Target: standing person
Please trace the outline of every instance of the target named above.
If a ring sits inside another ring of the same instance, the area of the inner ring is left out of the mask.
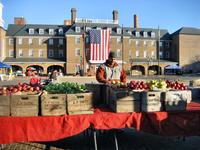
[[[119,81],[125,83],[126,81],[126,74],[124,70],[125,69],[120,69],[120,68],[116,61],[116,53],[112,51],[109,54],[109,56],[105,63],[101,64],[97,70],[96,74],[96,78],[98,82],[102,83],[106,83],[111,84],[113,80],[114,81]]]

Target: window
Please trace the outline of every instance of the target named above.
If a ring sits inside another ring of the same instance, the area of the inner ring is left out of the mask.
[[[166,58],[170,58],[170,54],[169,51],[166,51]]]
[[[151,32],[151,38],[155,38],[155,32]]]
[[[63,35],[63,29],[61,28],[59,30],[58,29],[59,35]]]
[[[121,57],[122,56],[121,51],[120,49],[117,49],[117,57]]]
[[[131,31],[127,31],[127,33],[131,35],[133,33]]]
[[[63,39],[59,39],[59,45],[63,45]]]
[[[14,39],[10,38],[9,41],[9,45],[13,45],[14,43]]]
[[[144,51],[144,58],[147,58],[147,51]]]
[[[64,57],[64,51],[62,50],[57,51],[59,52],[59,57]]]
[[[9,50],[9,57],[13,57],[14,55],[14,50]]]
[[[129,58],[133,57],[132,56],[132,52],[133,51],[129,50]]]
[[[53,49],[49,49],[49,55],[48,53],[49,57],[53,57],[54,56],[54,52]]]
[[[41,34],[39,35],[44,34],[44,29],[39,29],[39,34]]]
[[[136,31],[135,34],[136,37],[140,37],[140,32]]]
[[[18,38],[18,44],[21,45],[22,45],[22,38]]]
[[[79,44],[80,42],[80,37],[75,37],[75,44]]]
[[[117,34],[121,34],[122,32],[121,28],[117,28]]]
[[[170,43],[168,42],[166,42],[166,48],[169,48],[170,47]]]
[[[159,44],[160,48],[161,47],[163,46],[163,42],[160,41]]]
[[[32,35],[34,34],[34,29],[32,28],[29,29],[29,34]]]
[[[39,51],[39,57],[43,57],[43,50],[41,48]]]
[[[87,32],[92,29],[90,27],[86,27],[86,32]]]
[[[129,39],[129,44],[131,44],[132,39]]]
[[[29,45],[33,44],[33,42],[31,38],[29,38]]]
[[[146,48],[147,45],[147,41],[144,41],[144,45]]]
[[[21,49],[19,49],[19,57],[23,57],[23,50]]]
[[[143,32],[143,36],[145,37],[149,36],[147,34],[147,32]]]
[[[151,41],[151,45],[154,46],[155,46],[155,41]]]
[[[122,42],[121,37],[117,37],[117,43],[121,43]]]
[[[75,51],[75,56],[80,56],[80,48],[76,48]]]
[[[43,41],[43,39],[41,38],[37,39],[39,40],[39,45],[42,45]]]
[[[89,37],[86,37],[85,40],[86,40],[86,44],[90,43],[89,42]]]
[[[96,27],[97,30],[101,30],[101,28],[100,27]]]
[[[75,32],[80,33],[80,27],[76,27],[75,30]]]
[[[155,52],[153,50],[151,53],[152,58],[153,57],[155,57]]]
[[[49,39],[49,45],[53,45],[54,42],[53,39]]]
[[[49,35],[53,35],[54,33],[54,29],[49,29]]]
[[[139,46],[139,41],[137,39],[135,42],[136,46]]]
[[[32,57],[33,55],[33,49],[29,49],[29,57]]]
[[[163,58],[163,52],[161,50],[159,53],[159,57],[162,58]]]
[[[136,50],[136,57],[139,57],[139,50]]]

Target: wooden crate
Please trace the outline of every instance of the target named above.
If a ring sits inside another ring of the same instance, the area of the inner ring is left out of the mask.
[[[11,95],[11,116],[38,116],[39,110],[39,97],[41,93],[38,93],[34,95],[33,94],[29,95],[30,94],[19,94],[19,95],[17,94]]]
[[[8,95],[0,95],[0,116],[10,116],[10,96]]]
[[[159,101],[156,103],[145,103],[144,105],[144,102],[141,106],[142,113],[143,112],[150,112],[163,111],[164,110],[163,107],[163,102],[159,102]]]
[[[146,112],[150,112],[161,111],[165,110],[163,109],[164,93],[161,91],[145,91],[141,92],[141,111]]]
[[[125,90],[110,90],[110,107],[113,111],[118,112],[139,112],[140,110],[140,92],[136,92]]]
[[[151,104],[157,103],[163,101],[164,101],[164,92],[158,91],[143,91],[142,93],[141,91],[141,96],[142,104],[146,104],[144,105],[148,104],[153,103]]]
[[[66,94],[45,94],[45,93],[41,95],[41,115],[44,116],[57,116],[66,114]]]
[[[67,94],[67,112],[80,111],[80,112],[82,111],[86,111],[91,109],[92,108],[93,108],[92,102],[92,98],[93,96],[92,92],[86,92],[88,93],[83,93],[71,94]]]
[[[71,115],[85,114],[93,114],[94,113],[94,109],[89,109],[91,110],[87,110],[75,111],[68,111],[68,114]]]

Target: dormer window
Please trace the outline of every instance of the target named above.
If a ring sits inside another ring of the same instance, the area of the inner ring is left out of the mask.
[[[155,32],[151,32],[151,38],[155,38]]]
[[[80,27],[76,27],[75,30],[77,33],[80,33]]]
[[[92,29],[90,27],[86,27],[86,32],[87,32]]]
[[[136,37],[140,37],[140,32],[136,31],[135,34]]]
[[[97,30],[101,30],[101,28],[100,27],[96,27]]]
[[[121,28],[117,28],[117,34],[121,34],[121,30],[122,32]]]
[[[39,29],[39,34],[41,34],[39,35],[44,34],[44,29]]]
[[[29,34],[32,34],[30,35],[34,34],[34,29],[32,28],[29,29]]]
[[[49,35],[53,35],[54,33],[54,29],[49,29]]]
[[[143,37],[147,37],[147,32],[144,31],[143,33]]]
[[[61,28],[59,30],[58,29],[59,35],[63,35],[63,29]]]
[[[127,31],[127,33],[131,35],[133,33],[131,31]]]

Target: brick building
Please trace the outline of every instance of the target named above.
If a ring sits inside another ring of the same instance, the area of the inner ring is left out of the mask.
[[[22,70],[24,73],[28,67],[33,67],[45,74],[55,69],[63,71],[66,74],[74,74],[82,70],[85,74],[90,72],[90,73],[94,74],[96,69],[99,65],[88,61],[89,51],[89,35],[88,31],[92,29],[108,29],[111,31],[110,38],[110,49],[117,52],[117,60],[121,67],[122,67],[129,73],[134,75],[139,74],[145,75],[150,74],[163,74],[165,66],[176,64],[180,64],[186,71],[196,68],[189,66],[193,63],[191,59],[195,56],[196,63],[200,58],[198,54],[200,34],[199,35],[200,29],[183,28],[170,35],[167,30],[163,29],[142,28],[138,27],[138,18],[135,14],[133,17],[133,27],[123,27],[118,24],[118,11],[114,9],[113,13],[112,20],[77,19],[76,12],[76,8],[71,8],[71,20],[65,20],[63,25],[49,25],[27,24],[24,18],[15,18],[15,24],[9,24],[6,32],[5,41],[6,41],[5,48],[0,51],[4,51],[4,57],[3,61],[13,66],[13,71],[18,70]],[[191,54],[188,50],[194,51],[195,55]]]

